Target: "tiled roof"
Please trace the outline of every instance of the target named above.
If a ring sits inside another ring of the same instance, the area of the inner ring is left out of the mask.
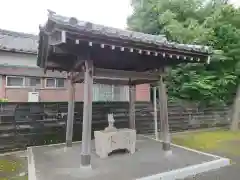
[[[0,29],[0,50],[16,52],[30,53],[35,54],[37,53],[38,41],[38,36],[36,35],[29,34],[5,30]]]
[[[94,34],[104,35],[108,37],[119,38],[125,40],[129,40],[138,43],[143,43],[156,45],[160,47],[164,47],[168,48],[184,50],[195,52],[206,53],[211,53],[211,49],[205,46],[195,45],[180,44],[172,42],[167,41],[164,35],[153,35],[136,32],[108,27],[87,22],[77,20],[76,18],[70,18],[54,14],[49,17],[49,19],[55,22],[69,26],[74,29],[93,33]],[[38,36],[36,35],[6,30],[0,29],[0,50],[16,52],[31,53],[36,54],[38,47]],[[75,23],[71,22],[75,21]]]
[[[211,49],[210,48],[206,46],[196,45],[180,44],[172,42],[167,41],[167,40],[164,35],[154,35],[131,31],[118,29],[101,25],[95,24],[89,22],[81,21],[75,18],[58,15],[52,12],[49,16],[49,20],[56,23],[64,26],[73,30],[83,32],[89,33],[95,35],[105,36],[111,38],[116,38],[137,43],[143,43],[145,44],[158,46],[160,48],[167,48],[183,50],[200,53],[211,53]]]

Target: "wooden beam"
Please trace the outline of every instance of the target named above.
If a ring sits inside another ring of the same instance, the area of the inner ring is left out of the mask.
[[[72,70],[73,71],[81,72],[83,69],[82,68],[84,64],[85,61],[83,60],[76,60],[76,62],[73,67]]]
[[[51,33],[50,32],[49,39],[49,45],[55,46],[53,45],[59,45],[65,43],[66,43],[66,31],[63,31],[57,30],[55,31]]]
[[[104,69],[100,69],[96,68],[94,72],[94,74],[93,78],[98,81],[104,80],[108,85],[107,80],[108,80],[112,82],[115,80],[118,81],[122,81],[127,82],[129,78],[130,78],[133,83],[134,84],[138,84],[151,83],[157,81],[158,81],[159,77],[158,73],[137,72],[128,71],[112,70]],[[82,80],[84,76],[82,72],[79,73],[73,77],[73,81],[76,82],[82,81]]]
[[[94,76],[93,82],[96,84],[96,83],[100,84],[117,85],[128,85],[130,84],[135,85],[146,84],[150,84],[154,82],[156,82],[156,81],[144,79],[145,80],[131,80],[131,81],[130,83],[129,79],[121,79],[105,77],[98,77]],[[84,82],[84,78],[78,78],[76,82],[75,80],[74,83],[80,83]]]
[[[94,76],[106,77],[121,78],[125,78],[138,79],[142,79],[155,80],[159,79],[159,73],[142,72],[128,71],[118,70],[104,69],[96,68],[94,74]]]
[[[93,83],[94,82],[96,84],[101,84],[116,85],[129,85],[129,80],[127,79],[118,79],[114,78],[98,77],[94,77]]]
[[[106,46],[113,47],[111,46],[120,47],[120,51],[122,50],[121,47],[122,47],[125,49],[130,49],[132,48],[136,50],[139,54],[143,54],[143,51],[147,51],[154,52],[154,53],[152,53],[155,57],[155,51],[156,52],[158,52],[159,54],[163,54],[164,58],[166,54],[171,54],[175,56],[179,55],[180,56],[185,57],[183,56],[192,57],[207,58],[208,54],[209,53],[205,53],[195,52],[191,51],[182,49],[175,49],[168,47],[160,47],[156,45],[150,46],[145,44],[139,43],[135,43],[124,41],[124,44],[120,39],[112,38],[106,38],[105,36],[89,35],[85,34],[85,36],[76,32],[69,32],[68,35],[68,37],[74,40],[76,40],[76,39],[83,42],[93,42],[91,43],[100,45],[103,44]]]
[[[57,46],[53,46],[53,50],[52,48],[53,53],[60,54],[65,54],[69,53],[65,50]]]
[[[83,81],[84,79],[84,74],[85,76],[84,72],[75,72],[72,78],[73,82],[78,83]]]
[[[152,84],[157,82],[157,80],[153,80],[141,79],[136,80],[132,79],[131,82],[131,84],[137,85],[144,84]]]
[[[47,61],[47,66],[53,68],[61,68],[61,65],[55,62],[51,61],[49,61],[48,63]]]

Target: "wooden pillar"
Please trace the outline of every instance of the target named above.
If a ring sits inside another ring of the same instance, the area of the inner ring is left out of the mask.
[[[163,140],[163,121],[164,117],[163,108],[163,104],[161,102],[163,101],[162,96],[161,92],[162,93],[160,89],[161,89],[160,87],[161,83],[160,85],[161,79],[158,83],[158,94],[159,100],[158,98],[159,112],[160,127],[160,139]],[[161,76],[160,78],[162,78]]]
[[[157,115],[157,88],[155,87],[153,87],[153,99],[154,103],[153,101],[154,105],[154,120],[155,134],[155,139],[158,140],[159,138],[158,130]]]
[[[167,100],[167,96],[166,87],[164,83],[161,75],[159,82],[159,104],[160,112],[161,130],[161,136],[163,143],[163,147],[162,147],[164,151],[170,151],[170,135],[169,131],[168,114]]]
[[[74,119],[74,110],[75,106],[74,108],[75,100],[75,85],[72,81],[72,79],[70,79],[69,82],[69,87],[68,91],[69,95],[68,106],[67,123],[66,136],[66,145],[67,147],[71,147],[72,145],[73,127]]]
[[[83,118],[82,137],[82,142],[81,161],[81,166],[90,166],[91,156],[91,141],[92,121],[92,100],[93,72],[93,65],[92,61],[85,61],[84,72],[84,95]]]
[[[136,128],[135,125],[135,109],[136,93],[136,86],[134,85],[130,85],[129,88],[129,125],[130,129],[134,129]]]

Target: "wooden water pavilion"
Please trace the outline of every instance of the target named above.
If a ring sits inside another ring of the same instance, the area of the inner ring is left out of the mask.
[[[84,83],[84,98],[83,121],[82,143],[81,156],[81,165],[86,167],[91,164],[91,141],[92,103],[92,90],[93,82],[104,84],[114,84],[129,85],[129,128],[135,129],[135,86],[139,84],[152,83],[158,84],[159,92],[159,104],[161,125],[162,139],[163,140],[162,147],[164,151],[170,151],[170,144],[167,103],[167,93],[163,78],[166,68],[175,65],[182,63],[209,63],[211,53],[208,47],[192,45],[179,44],[167,41],[165,37],[161,35],[153,35],[112,28],[87,22],[81,21],[73,17],[65,17],[49,11],[48,19],[45,25],[40,27],[38,56],[37,65],[46,70],[61,71],[68,72],[68,77],[71,84],[69,91],[68,113],[66,139],[66,146],[71,148],[72,144],[73,123],[74,115],[74,99],[75,89],[74,87],[76,83]]]

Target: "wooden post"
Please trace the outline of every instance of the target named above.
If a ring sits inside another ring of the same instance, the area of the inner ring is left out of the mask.
[[[92,117],[92,96],[93,76],[93,65],[92,61],[85,61],[84,72],[84,100],[83,119],[82,138],[82,143],[81,162],[81,166],[90,166],[91,156],[91,145]]]
[[[66,138],[66,145],[67,147],[71,147],[72,145],[73,127],[74,117],[74,112],[75,96],[75,84],[73,83],[71,78],[70,77],[69,84],[69,95],[68,108],[67,121]]]
[[[163,140],[163,118],[164,120],[163,106],[162,102],[163,100],[162,96],[161,92],[162,93],[160,89],[160,82],[159,80],[158,87],[158,95],[159,99],[158,101],[159,109],[159,113],[160,127],[160,139]]]
[[[153,101],[154,105],[154,120],[155,134],[155,139],[158,140],[159,138],[158,130],[157,115],[157,88],[155,87],[153,87],[153,99],[154,103]]]
[[[162,77],[161,75],[159,82],[159,100],[161,124],[161,133],[163,144],[163,150],[166,151],[170,151],[170,135],[169,130],[168,115],[167,98],[166,87],[163,81]]]
[[[136,93],[136,89],[135,85],[130,85],[129,88],[129,126],[131,129],[135,129],[136,128],[135,125],[135,107]]]

